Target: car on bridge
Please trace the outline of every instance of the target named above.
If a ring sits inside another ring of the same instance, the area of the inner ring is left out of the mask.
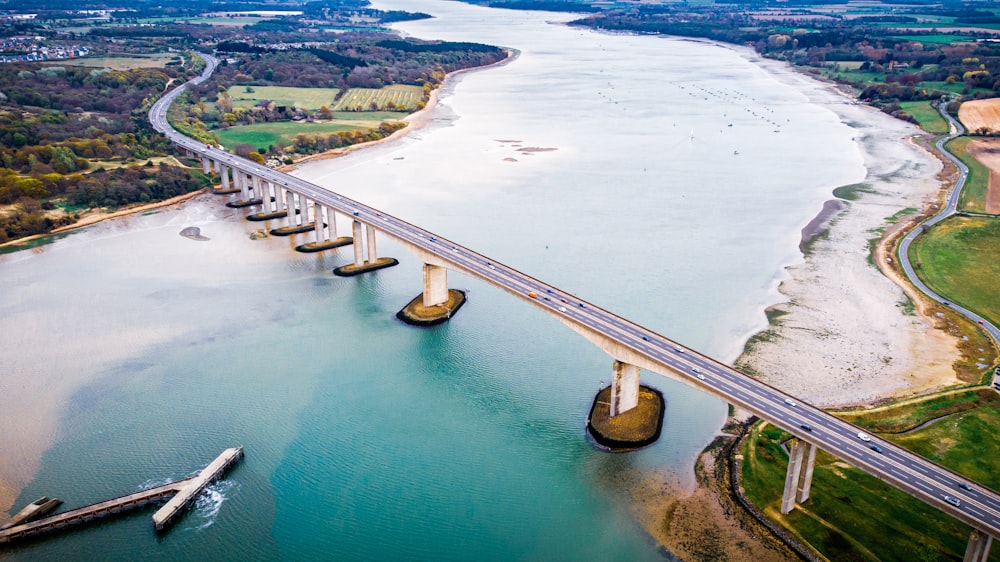
[[[862,432],[858,432],[860,433],[857,433],[857,437],[861,440],[865,442],[870,442],[871,438],[866,434]]]
[[[954,506],[957,507],[961,505],[961,501],[957,498],[948,495],[944,495],[943,498],[945,501]]]

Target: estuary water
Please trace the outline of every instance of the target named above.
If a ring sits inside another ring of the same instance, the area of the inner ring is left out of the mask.
[[[175,208],[98,224],[36,249],[0,256],[0,328],[5,335],[0,393],[8,412],[2,432],[3,479],[21,489],[16,506],[48,494],[75,507],[193,473],[229,445],[244,445],[247,457],[167,534],[155,535],[149,510],[0,552],[9,560],[80,559],[644,560],[664,557],[632,517],[628,489],[653,473],[693,487],[693,462],[726,418],[726,404],[654,374],[643,373],[643,382],[664,392],[668,406],[661,440],[629,455],[600,453],[587,439],[583,425],[594,394],[609,378],[612,359],[555,320],[488,285],[453,272],[449,285],[470,291],[468,304],[448,323],[428,330],[404,326],[393,314],[421,290],[421,263],[383,236],[378,253],[399,258],[400,266],[355,278],[334,278],[330,269],[352,261],[351,248],[309,256],[291,250],[303,237],[250,239],[257,227],[223,206],[224,198],[206,195]],[[741,49],[672,38],[611,35],[565,27],[566,14],[483,9],[454,2],[382,0],[377,7],[428,12],[436,19],[398,25],[414,38],[492,43],[519,51],[508,64],[456,76],[442,89],[438,105],[404,138],[340,158],[304,165],[294,173],[439,233],[726,362],[735,359],[748,335],[763,326],[784,266],[798,260],[799,233],[836,187],[861,180],[865,172],[850,129],[827,106],[845,101]],[[185,227],[199,227],[206,242],[179,236]]]

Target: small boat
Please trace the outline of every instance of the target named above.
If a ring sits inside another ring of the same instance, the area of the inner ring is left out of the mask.
[[[0,527],[0,529],[4,529],[28,522],[41,517],[47,514],[63,503],[62,500],[55,498],[50,499],[46,496],[44,496],[26,506],[13,516],[10,521]]]

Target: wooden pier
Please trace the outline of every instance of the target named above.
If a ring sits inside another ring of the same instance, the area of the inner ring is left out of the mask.
[[[63,512],[27,523],[19,524],[0,530],[0,544],[64,529],[122,513],[154,503],[158,503],[171,498],[166,505],[153,515],[155,529],[161,530],[173,520],[194,498],[206,486],[217,478],[235,462],[243,457],[243,447],[234,447],[226,450],[195,477],[182,479],[149,489]]]

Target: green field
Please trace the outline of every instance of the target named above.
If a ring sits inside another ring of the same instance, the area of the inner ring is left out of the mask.
[[[979,314],[994,324],[1000,323],[1000,242],[1000,221],[988,218],[956,216],[942,222],[920,235],[910,247],[910,261],[916,264],[917,275],[934,291]]]
[[[949,45],[954,43],[976,41],[975,37],[957,35],[937,34],[929,35],[901,35],[891,36],[893,39],[916,42],[927,44],[940,44]]]
[[[878,83],[883,83],[885,80],[885,72],[874,72],[854,70],[843,70],[845,71],[832,72],[831,77],[837,80],[853,83],[859,83],[864,87]]]
[[[994,409],[1000,405],[1000,394],[988,388],[976,387],[950,392],[943,392],[928,398],[924,397],[902,401],[879,408],[833,412],[838,417],[874,433],[885,434],[904,434],[928,420],[967,412],[981,406],[987,406]]]
[[[988,188],[989,176],[989,170],[980,162],[967,152],[967,145],[973,139],[963,136],[952,140],[945,145],[946,149],[962,161],[968,167],[969,172],[959,200],[958,210],[974,212],[985,212],[985,200]]]
[[[422,100],[423,92],[422,87],[409,85],[391,85],[380,89],[352,88],[345,92],[334,108],[335,111],[364,111],[376,107],[380,110],[385,110],[391,102],[396,110],[416,111],[418,102]]]
[[[250,108],[262,100],[270,100],[280,106],[292,106],[309,111],[318,110],[321,106],[326,106],[332,109],[339,90],[335,88],[309,88],[274,86],[249,86],[252,92],[247,92],[248,86],[242,85],[228,87],[227,93],[232,98],[234,107]]]
[[[315,123],[299,122],[285,122],[265,123],[221,129],[213,131],[219,139],[220,143],[229,150],[233,150],[237,144],[250,144],[262,151],[280,142],[288,146],[292,145],[297,134],[329,134],[343,131],[376,128],[386,119],[367,119],[368,113],[354,114],[357,118],[353,120],[338,120],[330,122]],[[400,118],[402,114],[391,114]]]
[[[970,531],[968,526],[821,450],[817,455],[810,499],[787,515],[781,515],[779,509],[788,456],[779,444],[790,436],[780,430],[766,425],[762,431],[757,426],[744,444],[742,472],[743,484],[747,495],[760,509],[818,550],[829,559],[838,561],[873,560],[906,562],[928,560],[961,560]],[[987,465],[1000,450],[992,436],[1000,429],[1000,418],[994,408],[985,407],[931,425],[907,435],[907,446],[933,447],[943,439],[953,444],[956,437],[969,438],[977,436],[992,443],[973,452],[980,442],[970,442],[971,447],[952,447],[953,454],[965,460],[979,458]],[[995,486],[998,478],[995,473],[983,476],[984,484]],[[1000,560],[995,550],[990,560]],[[956,429],[958,434],[943,435],[948,431]],[[945,463],[953,459],[945,454]]]
[[[930,101],[914,101],[912,102],[903,102],[899,103],[900,107],[916,119],[922,129],[931,133],[942,134],[948,133],[950,130],[949,124],[932,105]]]
[[[153,54],[137,54],[126,56],[114,56],[86,57],[62,61],[58,61],[59,65],[65,65],[99,68],[108,68],[114,70],[129,70],[141,68],[164,68],[168,62],[183,60],[181,56],[175,53],[155,53]]]

